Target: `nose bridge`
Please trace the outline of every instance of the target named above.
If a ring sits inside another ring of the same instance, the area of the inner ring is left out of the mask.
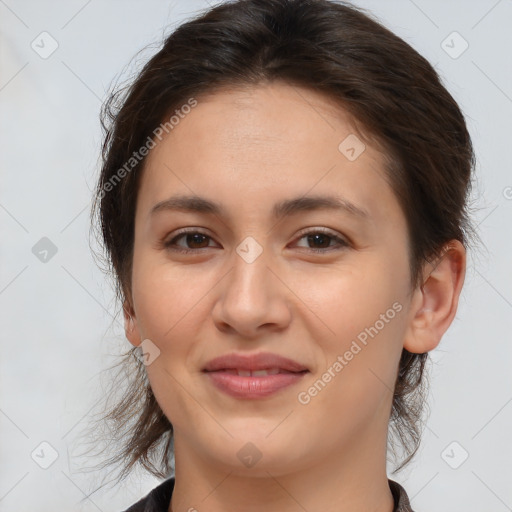
[[[247,336],[253,335],[258,327],[265,324],[278,324],[282,326],[288,319],[288,310],[282,296],[283,291],[280,287],[272,271],[268,267],[272,266],[270,249],[266,248],[251,236],[247,236],[236,246],[232,260],[232,269],[226,277],[226,281],[217,305],[214,312],[215,320],[223,324],[228,324],[234,329]]]
[[[233,256],[233,268],[229,282],[229,291],[241,308],[248,307],[254,312],[264,304],[268,299],[267,295],[272,292],[269,288],[268,275],[270,272],[267,266],[269,262],[269,248],[265,249],[253,236],[246,236],[235,249],[235,253]]]

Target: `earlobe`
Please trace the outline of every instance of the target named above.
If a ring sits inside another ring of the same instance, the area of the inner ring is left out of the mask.
[[[415,290],[411,304],[409,324],[404,340],[404,348],[413,353],[423,353],[431,351],[438,346],[442,337],[451,324],[457,311],[458,303],[466,272],[466,252],[464,246],[457,240],[452,240],[446,245],[444,250],[435,263],[426,265],[424,269],[424,280],[422,286]]]
[[[124,319],[125,335],[129,342],[134,346],[139,346],[141,342],[137,322],[133,308],[126,300],[123,305],[123,313]]]

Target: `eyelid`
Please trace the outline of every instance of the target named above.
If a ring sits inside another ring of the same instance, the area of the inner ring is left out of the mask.
[[[314,233],[322,233],[335,237],[343,238],[342,234],[330,228],[319,226],[310,226],[299,231],[298,236],[301,237],[307,234]]]
[[[336,231],[329,228],[323,227],[313,227],[315,226],[302,229],[294,240],[296,241],[300,240],[307,235],[320,233],[328,236],[339,243],[340,247],[333,246],[325,249],[305,248],[307,251],[315,253],[328,253],[332,251],[351,246],[351,242],[347,237]]]
[[[197,252],[202,249],[177,249],[171,248],[171,242],[172,242],[181,237],[188,234],[200,234],[211,240],[214,240],[213,236],[204,231],[200,228],[190,227],[192,228],[185,228],[181,229],[176,232],[169,238],[165,238],[161,243],[162,248],[175,251],[184,253],[187,252]]]

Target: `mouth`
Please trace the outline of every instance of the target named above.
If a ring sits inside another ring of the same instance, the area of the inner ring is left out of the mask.
[[[236,354],[229,354],[210,361],[202,370],[217,389],[233,397],[240,399],[254,399],[267,397],[298,383],[309,370],[303,365],[296,361],[274,354],[264,353],[250,355]]]
[[[280,372],[298,372],[309,371],[306,366],[292,359],[281,356],[277,354],[269,353],[241,354],[231,353],[212,359],[204,366],[203,371],[209,372],[222,370],[245,371],[254,372],[263,371],[279,373]]]
[[[300,372],[294,372],[282,369],[283,368],[273,368],[258,370],[249,370],[226,368],[227,369],[215,370],[223,372],[227,374],[236,375],[244,377],[261,377],[269,375],[273,375],[289,373],[304,373],[308,370],[304,370]]]

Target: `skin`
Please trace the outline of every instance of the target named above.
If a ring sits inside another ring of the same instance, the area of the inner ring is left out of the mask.
[[[383,173],[384,156],[369,143],[357,159],[351,162],[337,147],[348,135],[357,133],[346,113],[320,94],[278,82],[240,90],[226,90],[198,98],[198,105],[150,151],[140,185],[135,220],[135,238],[131,296],[125,303],[126,337],[135,347],[148,338],[161,352],[146,368],[155,397],[175,429],[176,485],[168,511],[224,512],[230,510],[281,512],[310,511],[392,512],[394,506],[386,475],[386,445],[393,390],[402,348],[419,354],[435,348],[455,316],[466,269],[465,249],[455,240],[437,263],[425,267],[423,286],[411,291],[409,284],[406,219]],[[305,364],[310,371],[301,382],[262,400],[232,398],[213,387],[201,370],[210,359],[230,352],[253,353],[273,352]],[[368,221],[333,210],[304,211],[277,221],[270,216],[273,205],[286,198],[338,193],[370,213]],[[308,404],[299,403],[298,394],[313,385],[364,330],[371,326],[397,302],[403,307]],[[175,194],[196,194],[222,204],[227,216],[166,210],[150,216],[153,205]],[[207,237],[177,239],[174,247],[196,251],[185,255],[162,246],[182,228],[197,229]],[[258,243],[263,252],[250,264],[235,251],[248,235]],[[254,444],[262,457],[253,467],[246,467],[236,454],[248,441]],[[318,233],[318,228],[326,228],[331,236],[340,236],[348,245],[339,245],[335,238],[309,240],[305,235]]]

